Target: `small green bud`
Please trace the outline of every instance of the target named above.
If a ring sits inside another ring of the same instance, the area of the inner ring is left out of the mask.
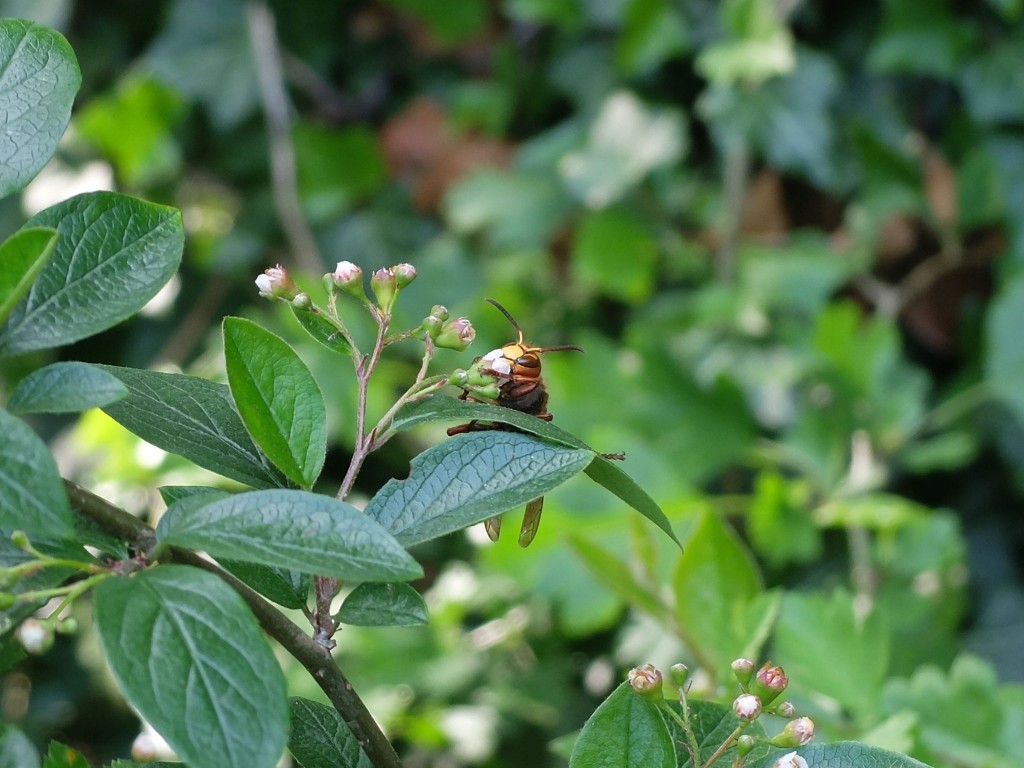
[[[743,757],[750,753],[756,743],[755,739],[750,734],[743,734],[737,738],[737,749],[739,757]]]
[[[684,687],[689,677],[689,668],[684,664],[678,663],[670,666],[670,678],[675,685],[680,688]]]
[[[77,620],[71,616],[62,620],[58,621],[55,627],[56,631],[60,634],[67,635],[75,634],[78,630],[79,626]]]
[[[261,296],[270,300],[282,299],[291,301],[298,292],[298,288],[285,269],[280,264],[269,268],[256,278],[255,283]]]
[[[397,286],[399,290],[410,284],[417,277],[417,271],[411,264],[405,263],[401,263],[392,268],[395,278]]]
[[[371,277],[370,284],[380,310],[385,314],[389,314],[393,306],[398,290],[398,285],[394,271],[390,268],[381,268],[374,272]]]
[[[746,689],[754,672],[755,664],[752,660],[744,658],[738,658],[732,662],[731,666],[734,676],[740,684],[741,688]]]
[[[469,320],[464,317],[460,317],[445,322],[434,340],[437,347],[461,351],[465,350],[475,340],[475,330]]]
[[[444,305],[434,305],[431,310],[430,315],[437,318],[442,322],[448,320],[449,316],[449,311]]]
[[[337,263],[335,271],[324,276],[324,282],[329,291],[339,290],[347,293],[363,302],[367,301],[363,285],[363,271],[359,266],[349,261],[341,261]]]
[[[662,673],[652,664],[648,663],[630,670],[628,674],[628,679],[631,686],[637,693],[651,700],[658,701],[663,700],[662,685]]]
[[[475,396],[492,400],[497,400],[500,394],[500,388],[497,382],[493,381],[489,383],[477,385],[471,384],[467,387]]]
[[[30,541],[27,533],[21,530],[15,530],[11,535],[10,540],[13,545],[20,549],[25,550],[30,547]]]
[[[300,310],[309,310],[312,306],[312,302],[310,296],[304,292],[299,292],[291,301],[292,306]]]
[[[781,733],[769,740],[773,746],[785,748],[798,747],[807,744],[814,736],[814,722],[808,717],[800,717],[788,722]]]
[[[784,718],[792,718],[795,714],[795,706],[790,701],[783,701],[775,706],[772,710],[774,714]]]
[[[469,373],[463,369],[455,369],[450,375],[448,381],[449,384],[459,387],[466,387],[469,382]]]

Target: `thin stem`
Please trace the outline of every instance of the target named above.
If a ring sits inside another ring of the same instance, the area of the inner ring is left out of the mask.
[[[683,712],[682,716],[676,713],[666,700],[661,708],[668,713],[677,724],[681,727],[687,738],[687,749],[691,756],[691,761],[696,768],[699,768],[699,759],[700,755],[699,746],[694,732],[690,723],[688,703],[686,699],[686,695],[684,690],[680,689],[679,702]]]
[[[726,152],[724,174],[722,227],[719,236],[719,242],[715,257],[715,270],[717,279],[722,282],[732,282],[735,276],[736,264],[736,252],[738,243],[750,165],[750,151],[745,141],[741,141],[737,145]]]
[[[734,745],[736,741],[742,733],[749,725],[750,721],[746,721],[739,724],[734,730],[719,746],[703,765],[701,768],[708,768],[720,758],[724,755],[726,751]]]
[[[247,4],[247,18],[263,109],[267,121],[272,189],[275,206],[295,261],[304,269],[314,274],[323,269],[314,237],[302,213],[297,188],[297,172],[294,148],[291,137],[291,118],[274,18],[266,3],[253,0]]]
[[[375,768],[401,768],[401,762],[393,747],[330,654],[282,613],[252,589],[211,562],[188,550],[172,548],[168,553],[175,561],[203,569],[222,579],[242,597],[253,612],[263,629],[306,669],[342,717]],[[149,552],[155,537],[152,528],[139,519],[69,481],[65,481],[73,510],[91,519],[107,531],[127,541],[138,551]]]

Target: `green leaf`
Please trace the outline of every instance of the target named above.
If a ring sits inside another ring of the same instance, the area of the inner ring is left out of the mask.
[[[423,575],[420,566],[393,538],[368,516],[346,503],[329,496],[294,490],[269,490],[241,493],[210,501],[207,495],[196,495],[176,501],[161,519],[157,529],[157,538],[160,543],[202,550],[217,558],[227,558],[353,581],[379,581],[406,580]]]
[[[990,305],[985,330],[986,351],[985,356],[985,372],[995,393],[1013,411],[1019,422],[1024,423],[1024,347],[1020,343],[1020,329],[1024,327],[1024,274],[1017,274],[1000,292]]]
[[[292,310],[296,319],[308,334],[321,344],[331,350],[347,356],[351,354],[351,349],[342,334],[338,332],[337,328],[317,310],[299,309],[293,306]]]
[[[183,100],[179,94],[151,77],[132,72],[113,89],[95,96],[76,117],[76,133],[98,148],[116,167],[119,179],[132,189],[169,179],[179,171],[182,163],[182,150],[174,134],[177,125],[185,112]]]
[[[53,154],[69,122],[73,101],[81,83],[81,76],[75,55],[67,40],[56,31],[30,21],[18,19],[2,19],[0,26],[0,137],[0,197],[4,197],[25,186],[41,169]]]
[[[862,617],[857,617],[852,597],[840,588],[829,595],[787,593],[784,597],[774,640],[775,654],[783,663],[795,688],[812,691],[835,700],[866,721],[872,719],[880,706],[882,688],[888,668],[889,650],[889,635],[877,611]]]
[[[598,581],[617,594],[631,605],[647,612],[652,616],[662,621],[668,619],[668,610],[658,594],[637,579],[629,565],[595,542],[578,534],[571,534],[569,540],[574,550]]]
[[[560,444],[588,451],[594,451],[580,439],[551,423],[509,408],[443,396],[430,396],[408,403],[395,416],[391,428],[397,430],[405,430],[421,424],[443,422],[465,422],[475,420],[504,423],[521,430]],[[678,540],[666,516],[654,500],[623,471],[612,462],[596,454],[585,470],[587,475],[658,526],[678,544]]]
[[[167,20],[145,58],[155,75],[189,98],[202,103],[216,128],[224,132],[234,127],[257,109],[259,104],[259,88],[246,21],[245,6],[240,0],[222,0],[215,5],[203,0],[178,0],[171,5]]]
[[[0,722],[0,768],[38,768],[41,764],[41,759],[39,754],[32,742],[23,732],[12,725]]]
[[[53,741],[49,745],[48,751],[43,762],[43,768],[91,768],[90,764],[82,754],[77,750],[61,743]]]
[[[103,331],[133,315],[150,300],[177,270],[185,241],[180,211],[111,192],[96,192],[76,196],[40,212],[29,220],[28,227],[53,227],[60,235],[54,251],[23,301],[15,308],[0,336],[0,356],[65,345]]]
[[[234,560],[220,559],[219,563],[227,571],[270,600],[284,607],[298,610],[306,607],[313,578],[310,574],[288,569],[268,566],[260,564]]]
[[[426,604],[421,595],[409,584],[399,583],[365,583],[358,586],[346,597],[336,618],[342,623],[360,626],[410,626],[426,624],[429,619]]]
[[[688,22],[682,10],[674,6],[667,0],[628,0],[624,10],[623,27],[619,37],[616,52],[616,62],[620,71],[631,76],[646,74],[660,66],[667,60],[678,56],[689,48],[690,34]]]
[[[586,214],[575,230],[571,262],[574,283],[593,287],[607,295],[635,305],[648,299],[654,287],[658,255],[660,247],[647,223],[631,212],[620,208],[609,208]]]
[[[306,606],[312,579],[310,575],[296,571],[248,562],[225,559],[218,559],[221,567],[267,598],[284,607],[298,610]],[[217,488],[198,486],[165,486],[158,489],[165,504],[169,507],[179,500],[203,495],[208,503],[231,496]]]
[[[0,434],[4,435],[0,443],[0,527],[25,531],[30,537],[63,538],[73,536],[70,507],[58,469],[50,452],[42,441],[29,426],[0,408]]]
[[[223,323],[224,349],[230,390],[246,429],[263,452],[289,479],[308,490],[312,487],[323,465],[326,452],[326,408],[319,388],[311,373],[295,352],[285,341],[249,320],[228,316]]]
[[[793,752],[804,759],[809,766],[827,766],[827,768],[930,768],[926,764],[907,756],[888,750],[858,742],[847,741],[828,744],[812,744],[794,750],[774,748],[765,758],[747,764],[748,768],[772,768],[781,756]]]
[[[586,449],[572,449],[517,432],[493,431],[459,435],[427,450],[412,460],[410,475],[406,480],[389,480],[367,505],[365,512],[407,546],[436,538],[464,528],[526,503],[553,489],[581,471],[593,460],[593,453]]]
[[[675,746],[665,722],[656,704],[635,692],[625,681],[598,707],[585,724],[577,739],[569,763],[570,768],[677,768],[677,758]]]
[[[293,129],[293,139],[295,143],[298,186],[304,210],[315,224],[335,220],[358,202],[366,199],[378,190],[387,179],[387,171],[377,135],[368,127],[357,123],[343,129],[312,122],[298,122]]]
[[[108,405],[128,396],[128,390],[122,382],[110,373],[85,363],[69,361],[55,363],[32,372],[20,382],[11,396],[8,407],[12,413],[71,413]]]
[[[930,664],[916,670],[910,680],[891,678],[885,686],[884,698],[885,710],[889,712],[914,712],[917,716],[916,738],[928,753],[946,756],[945,765],[1006,766],[1024,764],[1024,747],[1021,743],[1018,724],[1024,708],[1024,701],[1019,686],[1001,685],[991,664],[974,656],[963,655],[955,659],[947,674]]]
[[[674,586],[679,624],[685,628],[687,643],[710,672],[721,671],[746,649],[752,622],[757,624],[759,618],[751,615],[756,605],[755,600],[762,591],[761,579],[753,560],[736,535],[713,511],[704,512],[692,531],[674,574]]]
[[[129,397],[104,407],[105,412],[127,429],[153,445],[184,457],[209,470],[254,487],[280,487],[288,483],[254,445],[237,412],[226,385],[183,374],[165,373],[112,366],[96,366],[112,374],[128,387]]]
[[[293,697],[288,700],[291,713],[291,732],[287,747],[295,759],[303,768],[372,768],[372,764],[343,720],[340,714],[332,707],[302,698]]]
[[[288,719],[284,676],[258,624],[241,597],[216,576],[187,566],[163,565],[127,578],[108,578],[97,586],[93,597],[96,622],[110,668],[129,702],[154,726],[180,757],[195,768],[274,768],[285,747]]]
[[[24,228],[15,233],[0,245],[0,324],[1,326],[17,304],[28,291],[36,277],[50,257],[56,245],[58,234],[53,228]]]

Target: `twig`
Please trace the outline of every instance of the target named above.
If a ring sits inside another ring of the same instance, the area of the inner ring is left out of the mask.
[[[253,50],[264,113],[267,121],[272,189],[276,209],[294,258],[301,268],[313,274],[322,271],[323,267],[313,235],[301,211],[297,188],[297,174],[294,148],[291,139],[291,118],[287,94],[285,90],[280,53],[273,16],[265,2],[253,0],[247,4],[248,29]]]
[[[717,279],[723,282],[732,282],[736,268],[736,253],[746,192],[750,163],[750,152],[745,140],[725,153],[722,226],[719,235],[719,242],[715,257],[715,270]]]
[[[245,600],[264,630],[307,670],[339,713],[373,765],[379,768],[401,768],[401,762],[393,747],[328,651],[315,641],[255,591],[211,562],[188,550],[172,547],[168,553],[174,561],[200,568],[221,578]],[[127,541],[139,551],[150,552],[156,543],[153,529],[144,522],[66,479],[65,484],[73,510],[91,519],[107,531]]]

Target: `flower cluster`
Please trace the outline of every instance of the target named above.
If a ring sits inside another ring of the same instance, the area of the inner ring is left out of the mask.
[[[731,663],[733,674],[741,690],[731,704],[739,723],[714,755],[715,759],[735,745],[739,758],[743,758],[760,742],[786,749],[793,749],[807,744],[814,737],[814,722],[808,717],[794,718],[795,708],[791,702],[778,700],[790,683],[782,667],[766,661],[759,669],[751,659],[740,658]],[[677,688],[682,715],[669,706],[663,694],[663,675],[653,664],[645,664],[630,670],[628,677],[631,687],[639,694],[659,704],[667,716],[678,721],[683,730],[691,735],[687,697],[688,668],[682,664],[674,664],[669,671],[670,682]],[[743,731],[765,712],[788,719],[781,732],[771,738],[755,737]],[[775,760],[774,768],[809,768],[805,759],[793,751]],[[696,749],[696,739],[691,739],[690,751]]]

